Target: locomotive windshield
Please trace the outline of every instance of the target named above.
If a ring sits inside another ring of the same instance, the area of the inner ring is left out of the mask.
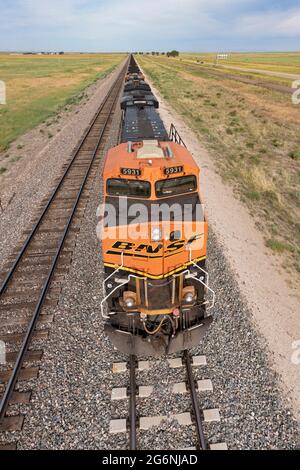
[[[119,179],[109,179],[107,182],[107,193],[112,196],[123,196],[141,198],[149,198],[151,195],[151,184],[146,181],[137,180]]]
[[[156,196],[159,198],[170,196],[176,196],[174,195],[184,194],[196,191],[197,187],[197,181],[195,176],[187,176],[183,177],[175,178],[158,181],[156,184]]]

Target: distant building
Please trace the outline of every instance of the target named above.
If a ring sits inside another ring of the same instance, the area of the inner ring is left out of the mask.
[[[226,53],[219,53],[221,54],[217,54],[216,58],[219,59],[224,60],[225,58],[225,60],[230,58],[230,54]]]

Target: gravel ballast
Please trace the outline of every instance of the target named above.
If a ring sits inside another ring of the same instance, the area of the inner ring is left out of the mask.
[[[108,435],[110,419],[128,417],[128,400],[111,403],[111,389],[128,385],[128,374],[112,374],[112,363],[127,360],[124,356],[117,352],[103,334],[103,325],[99,307],[102,275],[101,262],[97,253],[98,247],[96,236],[92,237],[98,199],[96,194],[89,207],[77,243],[75,259],[69,275],[46,349],[41,371],[19,443],[19,449],[126,449],[128,445],[128,435]],[[221,422],[205,425],[205,433],[210,443],[226,442],[230,449],[291,449],[297,447],[299,438],[298,428],[287,403],[281,401],[277,378],[269,367],[265,348],[262,340],[253,329],[247,308],[233,282],[228,284],[229,270],[221,249],[211,233],[209,271],[217,292],[216,320],[203,344],[192,353],[207,355],[207,366],[194,370],[196,379],[211,378],[215,390],[200,397],[202,409],[220,408]],[[171,390],[174,383],[186,380],[184,369],[170,369],[165,359],[150,359],[150,370],[137,373],[138,385],[154,385],[156,394],[153,398],[138,399],[138,411],[140,416],[165,415],[190,411],[189,395],[172,395]],[[139,447],[147,449],[178,449],[195,445],[196,439],[194,427],[179,427],[177,422],[164,422],[161,426],[146,432],[138,431]]]
[[[128,374],[112,374],[112,363],[126,361],[126,357],[116,351],[104,333],[100,309],[103,275],[99,243],[96,234],[96,210],[102,198],[102,180],[100,169],[81,226],[74,253],[72,266],[66,278],[49,339],[46,344],[39,377],[35,384],[31,405],[26,407],[27,413],[22,433],[11,437],[18,438],[18,449],[128,449],[128,434],[109,435],[110,419],[128,418],[128,402],[111,402],[112,388],[128,386]],[[269,353],[263,339],[253,325],[251,314],[236,281],[219,239],[210,231],[208,262],[211,283],[216,292],[215,321],[203,343],[191,353],[207,356],[207,365],[193,370],[197,379],[212,379],[214,391],[199,395],[201,408],[220,408],[221,422],[204,425],[209,443],[226,442],[230,449],[294,449],[299,445],[299,429],[290,409],[288,400],[282,398],[278,378],[269,365]],[[155,385],[155,396],[145,399],[137,399],[139,416],[168,415],[189,411],[191,407],[188,395],[171,395],[173,383],[185,381],[185,368],[170,369],[166,359],[150,359],[150,370],[136,373],[138,385]],[[138,431],[139,448],[150,449],[178,449],[196,445],[195,426],[182,427],[175,421],[168,421],[149,431]],[[120,116],[117,112],[107,148],[116,144]]]
[[[111,419],[128,418],[128,401],[111,402],[111,389],[128,386],[128,374],[112,374],[112,366],[114,362],[126,361],[126,357],[116,351],[103,333],[103,323],[100,312],[101,288],[103,273],[96,234],[96,211],[101,199],[101,176],[99,172],[95,187],[83,220],[72,264],[57,311],[50,338],[47,344],[40,374],[19,442],[19,449],[128,449],[128,436],[124,434],[109,435],[109,424]],[[215,390],[200,396],[201,408],[220,408],[221,422],[204,425],[209,443],[226,442],[230,449],[294,449],[299,443],[299,430],[287,403],[281,399],[278,378],[269,366],[267,349],[261,336],[256,332],[251,320],[251,315],[241,293],[236,286],[234,275],[213,232],[211,231],[209,245],[209,269],[212,285],[216,292],[215,322],[203,344],[191,352],[207,356],[207,366],[194,370],[197,379],[211,379]],[[150,398],[137,400],[139,416],[167,415],[190,411],[189,395],[171,395],[172,384],[186,380],[184,369],[170,369],[165,359],[150,359],[150,370],[137,373],[138,385],[154,385],[156,394]],[[149,431],[138,431],[139,448],[148,449],[178,449],[196,445],[194,426],[180,427],[176,421],[168,421]],[[118,127],[116,121],[115,135],[111,135],[110,145],[114,145]]]

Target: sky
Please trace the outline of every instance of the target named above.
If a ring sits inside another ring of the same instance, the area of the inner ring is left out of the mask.
[[[4,51],[25,50],[29,51],[50,50],[105,52],[130,51],[164,51],[175,49],[182,51],[294,51],[300,51],[300,0],[294,0],[70,0],[0,0],[0,50]]]

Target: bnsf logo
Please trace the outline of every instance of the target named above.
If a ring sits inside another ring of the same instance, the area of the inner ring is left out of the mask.
[[[113,248],[123,251],[134,251],[138,253],[156,254],[162,251],[164,247],[163,243],[155,246],[146,244],[142,244],[138,245],[132,243],[117,241],[113,246]],[[179,250],[184,247],[186,243],[184,239],[170,244],[166,247],[166,253],[171,253]]]

